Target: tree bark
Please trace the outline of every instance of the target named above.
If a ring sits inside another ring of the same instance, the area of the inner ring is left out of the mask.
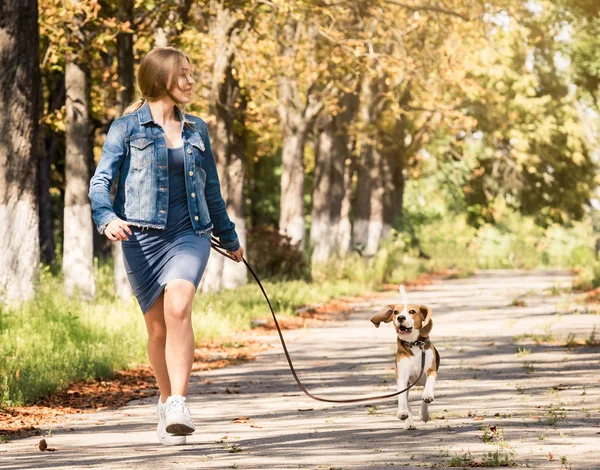
[[[88,162],[93,159],[90,138],[88,75],[84,66],[76,60],[66,59],[66,112],[67,116],[66,135],[66,181],[64,219],[63,266],[65,295],[72,296],[78,291],[82,298],[93,298],[95,294],[95,287],[93,257],[93,226],[88,192],[90,175]]]
[[[0,302],[12,303],[33,297],[39,278],[39,265],[40,257],[38,203],[36,193],[38,173],[37,143],[39,128],[40,74],[38,58],[39,45],[38,16],[38,0],[4,0],[1,9],[0,26],[0,88],[2,95],[0,102],[0,114],[3,118],[0,131],[0,267]]]
[[[133,33],[118,33],[117,41],[118,79],[121,90],[117,93],[117,105],[118,115],[121,116],[128,105],[134,100],[135,90]],[[122,245],[119,241],[111,244],[114,267],[114,287],[115,295],[122,299],[126,299],[132,296],[132,290],[128,280],[122,252]],[[119,5],[119,19],[123,22],[128,21],[133,22],[133,0],[123,0]],[[113,185],[111,193],[114,199],[118,182],[118,175]]]
[[[291,65],[291,70],[282,70],[278,78],[278,89],[279,111],[283,131],[282,148],[282,167],[279,229],[281,234],[289,236],[292,244],[297,245],[300,250],[304,249],[305,230],[304,217],[304,149],[307,136],[323,106],[310,91],[312,87],[308,87],[305,98],[299,90],[298,80]],[[302,37],[300,28],[305,27],[290,15],[285,24],[280,38],[281,48],[281,55],[288,64],[293,64],[295,59],[299,41]]]
[[[374,98],[374,93],[372,87],[372,78],[366,73],[361,83],[361,89],[359,111],[359,119],[361,120],[362,132],[359,141],[359,157],[357,163],[357,186],[355,204],[355,217],[353,229],[353,248],[362,254],[366,250],[369,239],[369,223],[371,211],[371,169],[373,165],[373,139],[372,130],[374,125],[375,119],[373,112]]]
[[[378,248],[381,237],[382,239],[383,231],[384,182],[383,179],[383,172],[384,160],[380,146],[376,144],[372,146],[371,156],[372,155],[371,165],[368,172],[370,192],[369,195],[369,208],[370,210],[368,222],[367,239],[364,255],[368,257],[374,256]]]
[[[243,195],[245,163],[245,135],[244,126],[247,100],[238,80],[234,74],[234,44],[238,41],[239,35],[243,34],[244,22],[235,16],[231,9],[225,6],[225,2],[215,2],[216,16],[211,22],[211,34],[217,45],[216,58],[211,79],[211,88],[209,97],[210,114],[215,116],[217,120],[208,122],[211,139],[211,143],[216,162],[222,193],[226,202],[228,215],[236,226],[236,232],[242,247],[246,249],[245,204]],[[213,291],[240,286],[248,282],[245,264],[232,262],[219,255],[210,257],[200,287],[202,292]]]
[[[336,158],[334,147],[335,135],[334,121],[332,117],[327,114],[317,126],[317,143],[315,150],[315,166],[313,178],[312,205],[310,237],[310,245],[312,249],[312,264],[324,263],[330,255],[331,231],[331,217],[333,212],[332,207],[333,199],[342,201],[337,195],[332,194],[332,176],[333,162]]]
[[[56,246],[54,232],[55,224],[52,201],[50,192],[52,177],[52,164],[56,150],[56,135],[48,125],[41,124],[39,135],[39,176],[38,193],[40,228],[40,247],[43,262],[48,265],[52,264],[56,258]],[[51,91],[48,100],[48,111],[52,112],[60,108],[64,102],[64,73],[52,73],[47,76],[48,87]],[[43,115],[43,103],[40,99],[40,116]],[[42,84],[40,80],[40,97],[42,92]]]

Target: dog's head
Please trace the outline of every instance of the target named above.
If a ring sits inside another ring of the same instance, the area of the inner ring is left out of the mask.
[[[420,305],[410,305],[405,303],[404,305],[400,304],[388,304],[370,319],[377,328],[381,322],[387,323],[393,322],[399,339],[409,342],[415,341],[420,337],[428,337],[432,328],[431,310],[429,307]],[[405,301],[406,296],[401,286],[401,290]]]

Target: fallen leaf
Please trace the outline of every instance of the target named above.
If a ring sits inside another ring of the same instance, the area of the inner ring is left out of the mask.
[[[491,432],[496,433],[497,431],[497,427],[495,426],[490,426],[489,428]]]
[[[484,417],[476,417],[472,420],[481,421],[479,420],[484,420]]]
[[[262,426],[254,425],[250,425],[250,427],[255,428],[263,429],[262,428]]]
[[[43,439],[39,441],[39,445],[38,446],[40,451],[45,451],[47,448],[48,447],[45,439]]]
[[[233,423],[240,424],[246,423],[250,420],[249,419],[248,417],[238,417],[240,418],[235,418],[233,421]]]
[[[552,461],[553,459],[553,455],[550,453],[548,453],[547,461],[548,459],[548,461]]]
[[[469,417],[473,416],[472,415],[472,413],[470,410],[467,415]]]
[[[308,411],[312,411],[315,409],[311,408],[306,408],[308,409],[298,409],[298,411],[303,412]]]

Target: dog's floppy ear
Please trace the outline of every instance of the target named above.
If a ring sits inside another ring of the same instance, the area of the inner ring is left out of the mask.
[[[421,324],[420,332],[420,336],[427,336],[432,328],[431,309],[426,306],[419,306],[420,313],[424,318]]]
[[[381,322],[389,323],[392,319],[394,307],[393,305],[387,305],[371,318],[371,321],[377,328]]]

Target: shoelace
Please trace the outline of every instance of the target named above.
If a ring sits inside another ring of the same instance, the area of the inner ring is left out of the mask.
[[[173,398],[169,397],[169,398],[163,409],[165,412],[165,417],[167,412],[167,407],[169,412],[175,412],[180,414],[184,414],[190,416],[189,408],[185,405],[186,397],[177,396]]]

